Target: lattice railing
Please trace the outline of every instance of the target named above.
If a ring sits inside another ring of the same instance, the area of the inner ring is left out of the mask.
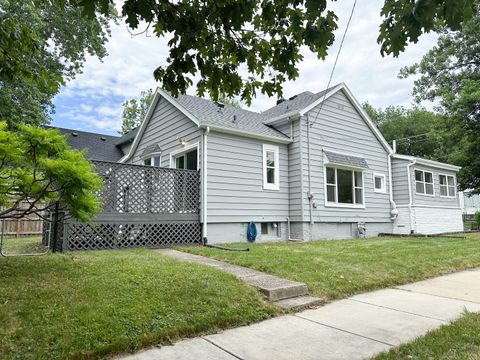
[[[98,194],[102,201],[102,210],[91,223],[81,223],[72,219],[66,220],[57,225],[59,229],[56,241],[52,242],[60,250],[116,249],[121,248],[144,247],[162,248],[177,245],[189,245],[201,243],[201,226],[199,216],[200,194],[200,174],[196,171],[113,163],[100,161],[93,161],[96,171],[103,179],[103,189]]]
[[[200,179],[199,172],[190,170],[183,170],[148,166],[144,166],[94,161],[96,171],[103,179],[103,189],[99,194],[102,199],[103,213],[163,214],[182,213],[199,213],[199,201]]]

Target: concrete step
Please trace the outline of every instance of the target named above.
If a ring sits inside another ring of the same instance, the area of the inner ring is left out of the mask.
[[[271,302],[289,298],[302,296],[308,294],[307,286],[303,283],[282,279],[272,275],[264,274],[260,275],[256,275],[242,278],[244,281],[260,290],[267,298]]]
[[[322,305],[324,302],[324,300],[320,298],[307,295],[305,296],[300,296],[292,298],[285,299],[273,302],[273,304],[279,307],[286,309],[304,309],[309,307]]]

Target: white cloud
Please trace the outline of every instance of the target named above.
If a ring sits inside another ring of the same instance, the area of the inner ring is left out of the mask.
[[[87,58],[83,73],[64,87],[56,100],[57,108],[54,125],[67,126],[81,129],[85,127],[92,131],[99,130],[114,132],[120,128],[121,105],[125,99],[138,96],[140,91],[157,86],[152,74],[156,67],[165,63],[168,55],[167,40],[145,35],[131,36],[124,23],[112,27],[112,37],[107,45],[108,55],[102,62],[92,57]],[[346,82],[360,102],[368,101],[375,106],[410,105],[413,79],[400,80],[396,77],[401,68],[420,60],[423,54],[435,44],[436,34],[424,35],[417,44],[410,44],[405,52],[397,58],[380,56],[380,46],[376,40],[379,29],[382,0],[366,1],[359,0],[342,49],[332,83]],[[339,29],[335,32],[336,40],[325,61],[320,60],[307,49],[303,50],[304,60],[300,65],[300,75],[298,79],[285,83],[283,96],[288,97],[306,90],[315,91],[322,91],[326,86],[348,18],[354,0],[344,0],[328,3],[338,16]],[[261,111],[274,105],[276,100],[259,94],[251,106],[252,110]],[[196,87],[192,87],[188,92],[194,95]]]

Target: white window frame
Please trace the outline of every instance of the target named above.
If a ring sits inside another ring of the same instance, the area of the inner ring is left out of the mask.
[[[357,208],[365,209],[365,173],[363,168],[345,167],[327,163],[324,166],[324,189],[325,207],[353,208]],[[352,204],[346,203],[338,203],[338,182],[337,169],[346,170],[352,172],[352,180],[353,202]],[[327,192],[327,168],[331,168],[335,169],[335,197],[336,201],[332,202],[328,201]],[[355,186],[355,172],[358,172],[362,174],[362,204],[355,204],[356,198],[355,189],[359,189],[359,187]]]
[[[170,168],[176,168],[176,158],[195,149],[196,147],[197,151],[197,170],[200,170],[200,158],[199,143],[197,142],[190,145],[181,148],[170,152],[169,157],[170,155]]]
[[[431,171],[416,168],[415,170],[414,168],[414,176],[415,194],[418,195],[431,197],[435,197],[435,180],[434,173]],[[433,194],[427,194],[426,191],[426,184],[432,184]],[[423,173],[423,181],[417,181],[416,178],[416,172],[418,171]],[[425,173],[431,173],[432,183],[427,183],[425,180]],[[422,183],[424,192],[422,193],[417,192],[417,182]]]
[[[440,197],[445,198],[456,198],[457,192],[457,186],[456,177],[455,175],[440,173],[438,174],[439,182],[439,193]],[[448,184],[448,177],[454,178],[453,179],[454,196],[450,196],[449,193],[448,188],[450,187]],[[441,176],[445,176],[447,183],[446,185],[442,185],[440,179]],[[442,186],[447,188],[447,195],[443,195],[441,194],[441,190]]]
[[[142,161],[145,162],[145,160],[149,159],[150,161],[150,165],[145,165],[145,163],[142,164],[145,166],[156,166],[152,164],[154,163],[154,160],[152,160],[156,157],[159,157],[159,167],[161,167],[162,163],[162,159],[161,152],[157,152],[159,153],[152,153],[147,155],[143,157],[142,156]]]
[[[273,190],[277,191],[280,189],[279,168],[280,167],[279,160],[279,147],[275,145],[263,144],[262,159],[263,184],[263,190]],[[275,164],[274,169],[274,183],[272,184],[267,182],[267,155],[266,157],[267,152],[274,152],[274,160]]]
[[[377,193],[386,193],[386,176],[385,174],[375,173],[373,175],[373,184],[374,192]],[[383,178],[382,179],[382,187],[379,189],[376,188],[376,181],[375,181],[377,177]]]

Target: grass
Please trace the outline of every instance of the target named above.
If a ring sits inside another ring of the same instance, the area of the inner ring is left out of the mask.
[[[466,239],[439,238],[408,238],[390,237],[360,239],[337,241],[315,241],[304,243],[292,243],[288,242],[256,244],[234,244],[228,246],[239,247],[250,247],[250,252],[231,252],[199,247],[179,249],[267,272],[281,277],[306,283],[311,293],[329,300],[344,298],[359,293],[381,288],[389,287],[472,267],[480,266],[480,233],[467,234]]]
[[[7,254],[35,254],[42,253],[45,251],[43,246],[41,237],[37,236],[30,236],[26,237],[14,238],[5,237],[3,244],[3,252]]]
[[[81,359],[100,358],[120,352],[131,351],[153,344],[168,343],[179,338],[193,336],[226,328],[243,325],[273,316],[278,311],[262,301],[258,293],[234,277],[209,267],[176,261],[146,249],[137,250],[84,252],[64,254],[53,254],[37,257],[0,258],[0,359]]]
[[[466,313],[463,317],[448,325],[445,325],[436,330],[432,331],[412,342],[393,349],[388,352],[383,353],[376,357],[375,360],[385,360],[404,359],[421,360],[425,359],[458,360],[476,360],[480,359],[480,313]]]

